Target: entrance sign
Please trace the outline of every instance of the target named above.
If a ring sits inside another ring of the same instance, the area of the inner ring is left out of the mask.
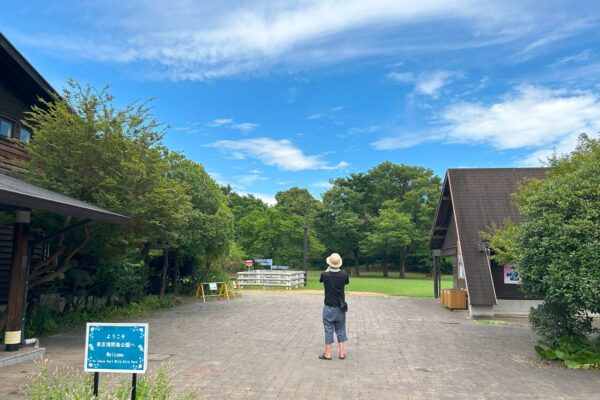
[[[259,265],[265,267],[269,267],[269,269],[271,269],[273,265],[273,260],[271,259],[257,259],[253,261]]]
[[[148,323],[88,323],[86,329],[85,372],[140,373],[145,373],[147,368],[148,328]]]

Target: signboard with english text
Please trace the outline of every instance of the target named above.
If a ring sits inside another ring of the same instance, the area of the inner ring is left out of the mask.
[[[137,373],[145,373],[147,368],[148,342],[148,323],[88,323],[86,329],[85,365],[84,370],[88,372]]]

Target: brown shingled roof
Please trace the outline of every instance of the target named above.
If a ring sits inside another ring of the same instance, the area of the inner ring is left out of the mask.
[[[440,249],[447,235],[448,222],[452,213],[455,217],[458,238],[462,252],[470,305],[492,305],[496,303],[494,288],[486,254],[482,252],[480,232],[486,230],[493,224],[502,224],[504,220],[509,219],[518,223],[522,218],[512,201],[511,195],[517,191],[517,185],[525,178],[545,179],[548,168],[498,168],[496,169],[449,169],[446,175],[429,243],[431,249]]]

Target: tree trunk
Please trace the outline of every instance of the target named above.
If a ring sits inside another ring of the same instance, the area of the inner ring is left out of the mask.
[[[141,257],[145,262],[152,247],[150,243],[144,243],[140,251]]]
[[[407,250],[405,249],[403,249],[400,256],[400,269],[399,278],[401,279],[405,279],[406,263],[407,254]]]
[[[384,256],[382,261],[382,265],[383,277],[388,277],[388,271],[387,260],[387,256]]]
[[[175,256],[173,272],[173,292],[176,296],[178,293],[178,283],[180,276],[180,269],[179,271],[180,265],[180,258],[178,257],[176,252]]]
[[[366,272],[370,272],[370,266],[371,260],[369,259],[367,259],[366,264]]]
[[[359,259],[359,251],[355,249],[354,252],[355,270],[355,276],[360,276]]]
[[[166,248],[163,251],[163,259],[162,272],[161,279],[160,298],[164,297],[164,295],[166,288],[167,281],[168,261],[169,250],[170,249]]]

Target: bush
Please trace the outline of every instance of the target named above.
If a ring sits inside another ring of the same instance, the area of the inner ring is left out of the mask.
[[[556,346],[561,337],[576,337],[593,331],[592,322],[592,318],[585,313],[570,310],[567,304],[555,302],[545,302],[534,308],[531,309],[529,315],[530,322],[534,331],[544,342],[550,346]]]
[[[51,310],[43,306],[38,306],[32,313],[30,317],[26,319],[25,330],[27,337],[39,337],[75,328],[84,325],[88,322],[96,321],[94,322],[116,320],[146,315],[151,312],[172,307],[178,304],[179,300],[173,296],[166,296],[161,299],[157,296],[147,296],[139,301],[123,305],[101,306],[96,307],[85,310],[73,311],[66,314],[61,314]]]
[[[540,346],[535,346],[535,349],[540,358],[547,360],[561,360],[567,368],[574,369],[598,369],[600,366],[600,351],[590,340],[583,336],[562,336],[557,345],[552,348],[547,349]]]
[[[71,368],[50,372],[48,363],[42,363],[37,372],[32,378],[30,383],[26,388],[26,395],[28,399],[35,400],[88,400],[93,398],[93,374],[79,371]],[[140,400],[166,400],[170,399],[181,400],[192,400],[198,397],[198,389],[187,389],[178,394],[174,393],[174,387],[171,382],[170,369],[162,364],[155,375],[144,374],[137,382],[136,398]],[[125,378],[120,380],[117,386],[100,385],[98,399],[111,399],[128,400],[131,395],[131,385],[130,380]]]

